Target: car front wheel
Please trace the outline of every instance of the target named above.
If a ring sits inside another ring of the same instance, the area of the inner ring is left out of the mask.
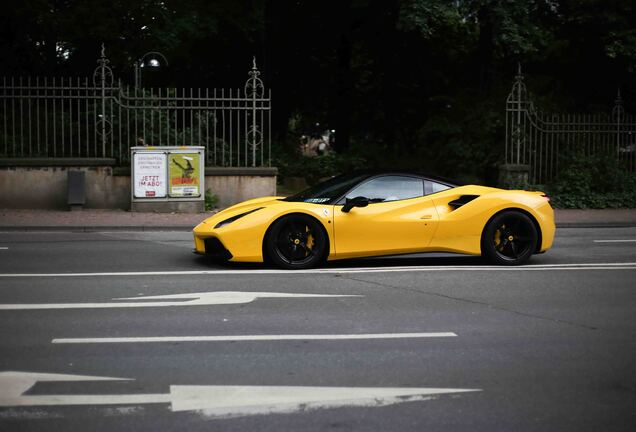
[[[315,267],[323,263],[328,252],[328,240],[326,232],[319,222],[311,217],[300,214],[293,214],[281,218],[273,223],[265,239],[264,251],[267,259],[279,267],[289,269],[303,269]]]

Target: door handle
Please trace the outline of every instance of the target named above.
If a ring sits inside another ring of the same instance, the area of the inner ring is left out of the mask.
[[[428,214],[421,216],[420,220],[421,219],[425,220],[432,219],[432,215],[431,214]]]

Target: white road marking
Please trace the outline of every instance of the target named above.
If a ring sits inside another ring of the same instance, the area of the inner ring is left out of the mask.
[[[27,277],[108,277],[131,276],[171,276],[194,275],[251,275],[258,274],[269,275],[286,274],[290,275],[299,274],[333,274],[395,272],[425,272],[448,271],[454,272],[465,271],[540,271],[551,270],[555,271],[572,270],[636,270],[636,262],[627,262],[623,263],[578,263],[556,264],[545,264],[514,266],[473,265],[453,266],[399,266],[377,267],[327,268],[297,270],[265,269],[204,270],[187,271],[121,272],[66,273],[6,273],[0,274],[0,278]]]
[[[129,380],[124,378],[120,378],[78,375],[26,372],[4,371],[0,373],[0,406],[3,399],[9,397],[15,397],[25,392],[39,381],[47,382],[64,381],[62,382],[81,381],[106,381]]]
[[[130,380],[125,378],[120,378],[93,376],[58,374],[40,373],[9,371],[0,372],[0,405],[5,407],[24,406],[67,405],[77,405],[132,404],[170,402],[171,400],[168,394],[151,395],[147,394],[114,395],[22,395],[38,382],[100,381],[109,381]]]
[[[321,387],[299,386],[224,386],[202,385],[171,385],[169,393],[143,394],[73,395],[66,394],[36,395],[24,395],[37,381],[91,381],[120,380],[121,378],[98,377],[54,374],[46,374],[8,371],[0,373],[0,406],[8,407],[25,406],[113,405],[125,405],[169,403],[172,411],[199,411],[206,415],[214,417],[233,417],[259,414],[290,413],[314,409],[321,409],[348,406],[360,406],[375,407],[431,399],[439,395],[482,391],[480,389],[445,388],[375,387]]]
[[[0,250],[7,250],[10,248],[6,247],[0,247]]]
[[[296,340],[353,340],[386,339],[427,338],[452,337],[457,337],[457,334],[452,332],[437,332],[433,333],[390,333],[368,334],[295,334],[285,335],[281,334],[277,335],[233,335],[211,336],[171,336],[149,337],[116,337],[94,338],[57,338],[52,340],[51,343],[56,344],[89,344],[112,343],[151,343],[174,342],[207,342],[230,341],[273,341]]]
[[[205,415],[212,417],[231,417],[268,414],[302,412],[308,410],[334,408],[347,406],[370,407],[384,406],[407,402],[430,400],[439,395],[482,391],[481,389],[433,388],[331,387],[288,386],[171,386],[170,391],[173,398],[171,411],[200,411]]]
[[[606,240],[594,240],[595,243],[621,243],[636,242],[636,239],[610,239]]]
[[[195,306],[250,303],[259,298],[328,298],[351,297],[363,297],[359,295],[304,294],[288,293],[257,292],[220,291],[216,292],[189,293],[168,295],[146,296],[112,299],[116,300],[134,300],[126,302],[80,303],[6,304],[0,304],[0,310],[32,310],[57,309],[136,308],[181,306]],[[143,301],[145,300],[160,300],[158,301]]]

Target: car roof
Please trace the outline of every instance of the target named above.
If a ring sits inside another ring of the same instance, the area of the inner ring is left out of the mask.
[[[446,184],[454,187],[462,185],[461,183],[451,179],[440,176],[427,174],[415,171],[399,170],[392,170],[370,169],[354,170],[352,174],[364,175],[368,178],[386,175],[399,175],[414,176]]]

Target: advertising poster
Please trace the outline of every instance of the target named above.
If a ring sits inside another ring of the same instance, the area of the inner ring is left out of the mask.
[[[169,195],[172,197],[198,197],[201,195],[200,188],[200,153],[170,153],[168,158],[169,170],[169,182],[170,186]]]
[[[137,198],[163,198],[167,196],[166,175],[166,162],[167,156],[165,152],[141,152],[133,154],[134,174],[134,196]]]

